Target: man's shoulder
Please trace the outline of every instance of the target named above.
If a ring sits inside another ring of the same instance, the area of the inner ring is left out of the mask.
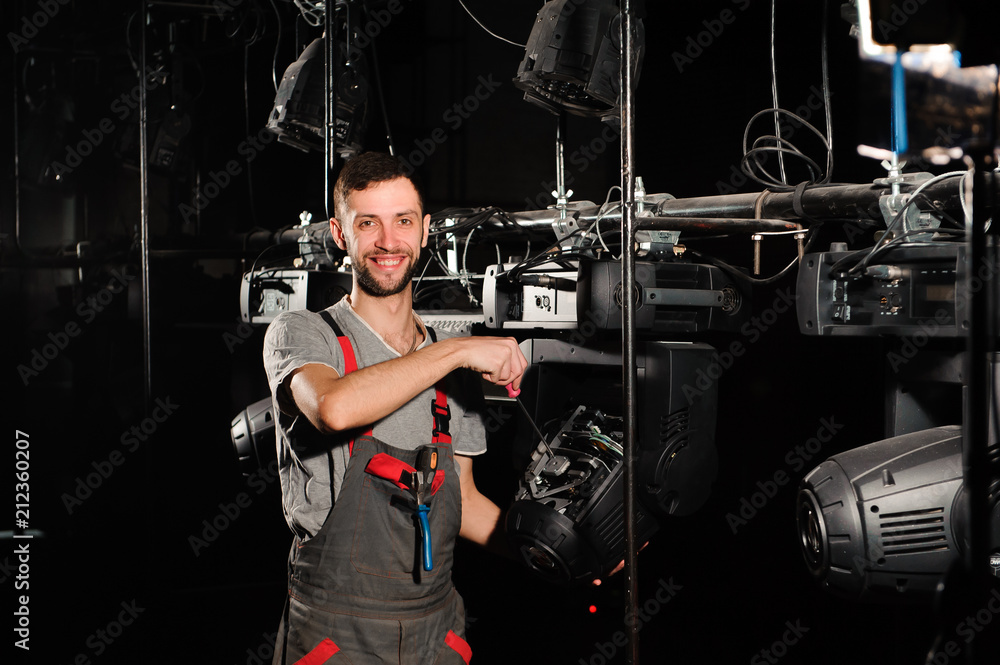
[[[283,332],[291,330],[297,330],[316,326],[323,323],[319,314],[308,310],[283,311],[275,317],[268,326],[267,331],[267,336],[272,337]]]
[[[280,344],[284,341],[306,335],[314,338],[318,336],[329,339],[335,335],[334,331],[325,319],[323,313],[328,312],[334,319],[340,327],[345,328],[349,323],[349,317],[344,317],[340,307],[336,304],[323,310],[317,311],[305,310],[285,311],[277,315],[268,326],[265,336],[265,345],[272,344]]]

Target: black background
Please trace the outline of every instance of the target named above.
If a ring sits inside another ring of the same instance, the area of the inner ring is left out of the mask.
[[[134,88],[140,31],[137,2],[68,2],[15,54],[5,44],[2,179],[4,335],[8,369],[22,365],[71,321],[83,331],[26,385],[17,371],[8,370],[7,427],[30,433],[32,542],[30,566],[31,662],[67,665],[80,655],[94,663],[267,663],[283,599],[288,533],[274,476],[240,477],[230,442],[230,421],[242,408],[268,394],[259,356],[264,331],[239,328],[239,277],[250,265],[226,253],[240,233],[295,225],[303,209],[323,219],[323,158],[272,142],[189,224],[177,207],[190,199],[195,171],[204,179],[241,155],[239,145],[262,128],[273,104],[272,61],[282,17],[276,77],[320,31],[304,24],[292,3],[245,0],[220,14],[153,7],[148,35],[180,85],[149,93],[154,129],[171,103],[192,121],[176,169],[150,173],[152,249],[204,251],[202,258],[158,256],[152,263],[152,395],[178,406],[134,452],[125,452],[121,436],[148,416],[143,403],[143,345],[135,283],[86,324],[77,308],[107,285],[111,269],[137,274],[136,230],[139,223],[138,132],[133,118],[119,119],[113,101]],[[920,664],[937,626],[931,607],[861,605],[824,594],[809,577],[798,551],[793,506],[797,480],[827,456],[883,437],[882,347],[878,339],[832,340],[801,336],[791,312],[780,317],[721,378],[717,434],[721,468],[711,499],[696,515],[666,524],[640,556],[639,599],[651,599],[664,581],[679,588],[640,631],[643,663],[768,662],[761,654],[786,634],[788,622],[806,630],[794,645],[776,651],[786,663]],[[448,135],[422,165],[428,211],[456,205],[494,205],[513,211],[546,206],[554,177],[554,117],[524,101],[511,82],[524,51],[486,35],[452,0],[401,0],[402,9],[376,37],[389,122],[398,152],[408,157],[440,126]],[[646,2],[646,54],[638,89],[635,159],[647,191],[687,197],[756,189],[736,179],[745,124],[755,112],[771,106],[769,4],[761,0],[672,3]],[[466,600],[476,664],[625,662],[615,636],[624,629],[621,576],[596,587],[564,589],[542,583],[511,562],[461,543],[454,577]],[[828,10],[836,182],[869,182],[885,171],[856,154],[859,121],[889,115],[867,107],[857,84],[857,47],[834,2]],[[783,107],[805,106],[821,84],[820,43],[823,3],[779,3],[776,38],[778,82]],[[497,432],[475,470],[482,489],[503,506],[512,494],[511,440],[520,430],[508,425]],[[574,200],[600,201],[620,177],[617,145],[611,144],[594,161],[568,161]],[[469,7],[492,30],[523,44],[540,3],[467,1]],[[59,183],[43,171],[108,117],[116,129]],[[735,534],[725,517],[782,469],[792,478]],[[816,434],[824,417],[844,426],[800,472],[789,468],[785,455]],[[481,76],[502,83],[456,130],[445,119],[446,111],[475,91]],[[573,117],[568,123],[567,156],[600,144],[601,123]],[[117,449],[123,462],[78,506],[64,498]],[[5,2],[5,32],[19,33],[41,4]],[[97,633],[119,618],[123,601],[143,609],[109,644]],[[717,246],[734,263],[749,265],[752,245],[745,238]],[[792,258],[792,243],[765,248],[765,271],[774,271]],[[215,538],[204,527],[242,496],[246,504]],[[382,115],[373,103],[366,148],[385,149]],[[795,283],[788,278],[753,294],[762,309]],[[66,254],[80,240],[92,241],[94,259],[78,267]],[[674,59],[700,37],[708,45],[679,71]],[[18,596],[5,552],[4,596]],[[19,144],[21,186],[14,188],[14,136]],[[20,194],[19,246],[15,241],[15,194]],[[801,131],[802,148],[823,158]],[[821,243],[845,238],[833,228]],[[713,24],[728,9],[734,21]]]

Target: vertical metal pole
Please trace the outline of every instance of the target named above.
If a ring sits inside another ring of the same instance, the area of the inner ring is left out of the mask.
[[[325,14],[324,52],[325,72],[324,88],[325,94],[325,162],[326,166],[325,183],[325,195],[327,218],[335,217],[335,211],[333,191],[336,179],[336,121],[337,41],[335,16],[337,3],[332,0],[327,0]]]
[[[13,49],[13,74],[11,87],[13,94],[13,161],[14,173],[15,237],[15,245],[22,257],[28,257],[21,244],[20,238],[21,218],[21,180],[19,159],[20,149],[19,133],[20,129],[19,120],[19,81],[20,71],[17,53],[17,49]]]
[[[141,7],[140,12],[141,31],[139,69],[139,123],[140,127],[139,148],[140,183],[141,197],[140,236],[141,292],[142,310],[144,389],[144,410],[148,413],[150,408],[152,391],[151,332],[149,241],[148,149],[147,95],[146,71],[148,7],[147,0],[140,0]]]
[[[969,582],[975,591],[970,597],[970,610],[975,611],[986,595],[980,591],[989,588],[988,566],[991,513],[989,491],[991,467],[988,454],[990,418],[993,396],[991,376],[994,370],[991,352],[994,346],[991,332],[996,314],[995,287],[996,254],[995,233],[986,231],[986,223],[992,211],[996,216],[996,190],[989,172],[994,166],[992,153],[976,155],[974,160],[973,189],[973,217],[969,237],[968,268],[968,283],[973,285],[973,277],[981,281],[978,289],[970,289],[969,330],[967,341],[966,375],[968,379],[965,422],[963,442],[963,461],[966,485],[969,491],[969,542],[965,562]],[[977,643],[969,643],[971,665],[984,665],[987,661],[986,649]]]
[[[565,220],[567,199],[565,177],[564,153],[566,124],[566,115],[565,111],[560,110],[557,121],[556,134],[556,201],[560,211],[560,218]]]
[[[635,268],[634,245],[636,212],[634,158],[634,86],[633,75],[637,58],[634,41],[633,10],[631,0],[621,1],[621,122],[622,222],[623,348],[624,419],[625,423],[624,454],[625,563],[624,570],[625,585],[626,618],[634,618],[638,613],[636,505],[636,420],[637,416],[636,395],[637,380],[635,320],[635,302],[632,296],[635,282]],[[639,621],[627,620],[629,643],[626,662],[631,665],[639,665]]]

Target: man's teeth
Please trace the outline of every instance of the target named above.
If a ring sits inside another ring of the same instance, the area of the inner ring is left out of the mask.
[[[398,265],[400,263],[400,259],[385,260],[387,259],[376,259],[376,263],[381,266],[388,266],[386,267]]]

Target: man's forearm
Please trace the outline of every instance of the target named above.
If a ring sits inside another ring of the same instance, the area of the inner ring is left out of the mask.
[[[455,369],[462,366],[450,340],[443,340],[405,356],[366,367],[329,382],[319,394],[317,407],[322,431],[340,431],[368,425],[394,412]]]
[[[296,407],[319,431],[328,433],[366,426],[392,413],[455,369],[467,368],[480,373],[487,380],[501,385],[512,383],[517,388],[527,363],[514,338],[484,337],[454,337],[432,344],[405,356],[366,367],[342,377],[327,366],[319,364],[307,364],[290,375],[288,387]]]
[[[463,496],[463,515],[460,536],[483,547],[503,556],[511,556],[503,527],[503,514],[500,508],[489,499],[480,493],[476,492],[468,496]]]

